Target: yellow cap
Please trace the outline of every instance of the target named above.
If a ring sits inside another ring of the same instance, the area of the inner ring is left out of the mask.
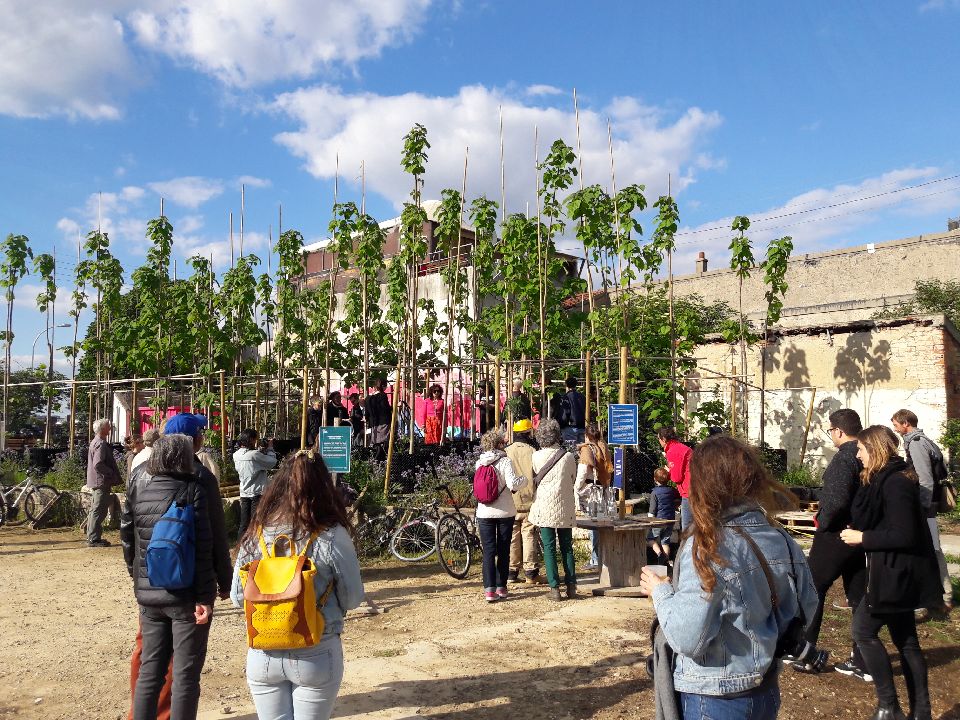
[[[513,432],[527,432],[531,431],[533,427],[531,421],[528,419],[523,419],[516,421],[513,425]]]

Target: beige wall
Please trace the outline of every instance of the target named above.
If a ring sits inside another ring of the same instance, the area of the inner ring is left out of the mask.
[[[869,318],[885,303],[895,303],[913,294],[916,281],[960,276],[960,230],[948,233],[926,235],[894,241],[863,246],[816,254],[795,255],[790,261],[787,279],[789,287],[785,300],[785,311],[779,326],[796,327],[825,322],[846,321]],[[725,300],[735,309],[738,305],[738,280],[729,269],[718,268],[699,275],[683,275],[675,278],[675,290],[679,295],[698,294],[708,301]],[[766,307],[761,272],[756,268],[744,285],[744,312],[754,320],[762,322]]]
[[[956,392],[946,386],[945,341],[949,357],[957,356],[958,344],[941,317],[930,317],[908,322],[879,323],[877,327],[846,329],[842,326],[814,328],[781,336],[768,347],[766,365],[766,416],[765,439],[770,446],[787,448],[790,464],[799,462],[807,412],[815,386],[814,412],[807,447],[807,460],[821,466],[834,454],[823,431],[829,427],[828,415],[843,406],[857,410],[865,424],[888,424],[892,413],[903,406],[917,413],[922,429],[937,440],[950,405],[955,401]],[[697,348],[698,370],[688,382],[688,410],[694,411],[700,400],[711,400],[714,388],[730,406],[730,381],[717,378],[710,373],[737,374],[740,365],[739,348],[719,341]],[[749,416],[749,437],[754,443],[760,440],[760,391],[746,392]],[[748,382],[758,387],[762,384],[759,347],[748,348]]]

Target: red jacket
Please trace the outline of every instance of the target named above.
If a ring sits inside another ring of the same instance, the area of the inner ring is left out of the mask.
[[[690,471],[689,466],[692,450],[687,446],[677,441],[671,440],[666,443],[664,450],[671,479],[676,485],[681,498],[689,498],[689,491]]]

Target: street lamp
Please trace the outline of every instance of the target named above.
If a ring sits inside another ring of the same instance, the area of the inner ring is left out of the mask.
[[[30,368],[31,370],[35,369],[34,361],[35,357],[35,350],[36,344],[40,337],[47,333],[47,329],[46,328],[38,334],[33,342],[31,357],[31,363]],[[57,328],[67,328],[72,327],[69,323],[54,325],[51,331]]]

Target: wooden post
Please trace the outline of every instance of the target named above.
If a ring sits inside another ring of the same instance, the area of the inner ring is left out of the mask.
[[[800,456],[800,465],[804,464],[807,445],[807,440],[809,433],[813,415],[816,392],[816,386],[812,390],[810,403],[807,414],[805,426],[805,430],[803,438]]]
[[[309,367],[305,366],[303,370],[302,398],[301,407],[301,437],[300,450],[306,450],[307,423],[309,400]]]
[[[253,426],[259,434],[261,432],[260,427],[261,427],[260,420],[260,379],[259,374],[256,379],[255,386],[253,416]]]
[[[592,352],[588,349],[585,354],[585,424],[589,424],[591,419],[591,401],[590,403],[591,391],[592,361]],[[599,406],[597,414],[599,418]]]
[[[75,449],[75,425],[76,403],[76,382],[75,377],[71,384],[70,411],[69,442],[69,453],[72,457]]]
[[[494,411],[495,427],[499,428],[501,423],[500,400],[501,367],[499,357],[495,360],[494,369]]]
[[[140,430],[138,420],[138,405],[139,401],[138,392],[138,384],[135,379],[132,386],[131,409],[131,417],[128,426],[128,433],[133,434],[139,434]]]
[[[627,401],[627,384],[628,362],[628,350],[626,346],[620,346],[620,373],[619,396],[619,403],[624,405]],[[624,473],[623,480],[623,486],[619,495],[619,503],[618,514],[620,519],[624,518],[626,514],[626,504],[627,482],[626,473]]]
[[[221,443],[221,462],[226,463],[227,432],[226,419],[225,396],[225,371],[220,369],[219,374],[220,417]]]
[[[88,399],[89,403],[88,412],[88,443],[92,441],[92,426],[95,419],[94,414],[95,410],[94,405],[94,400],[95,392],[88,392]],[[98,388],[98,385],[94,386]]]
[[[735,379],[731,385],[731,399],[730,422],[731,420],[730,434],[733,438],[737,436],[737,429],[736,425],[737,413],[737,401],[738,403],[736,385],[737,381]]]

